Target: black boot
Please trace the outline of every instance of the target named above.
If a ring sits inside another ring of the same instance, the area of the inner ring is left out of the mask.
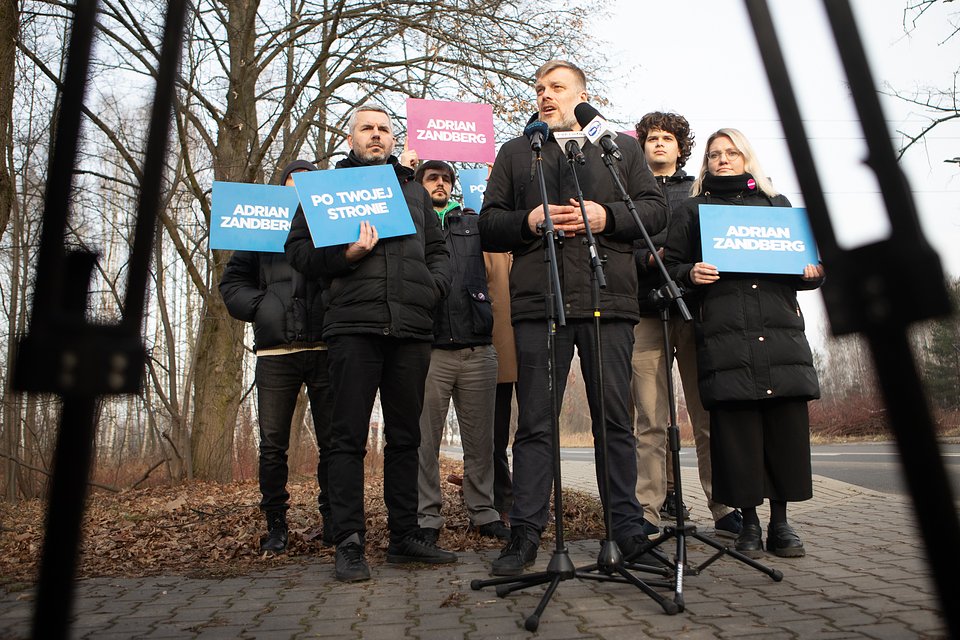
[[[496,576],[512,576],[522,574],[525,568],[533,564],[537,558],[538,545],[532,541],[528,533],[529,527],[521,525],[511,527],[511,539],[501,552],[499,557],[492,562],[490,573]]]
[[[267,536],[261,539],[260,548],[260,552],[271,552],[278,553],[283,552],[286,548],[288,540],[288,530],[284,511],[271,511],[266,513],[267,527]]]

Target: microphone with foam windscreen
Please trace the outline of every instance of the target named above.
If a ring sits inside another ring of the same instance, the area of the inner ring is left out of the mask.
[[[582,102],[575,107],[575,116],[577,121],[587,138],[590,142],[601,147],[605,153],[612,156],[618,160],[622,160],[622,155],[615,141],[617,133],[595,108],[588,103]]]
[[[530,146],[533,151],[541,151],[543,142],[548,138],[550,132],[549,127],[544,121],[536,120],[527,125],[524,130],[524,134],[530,141]]]

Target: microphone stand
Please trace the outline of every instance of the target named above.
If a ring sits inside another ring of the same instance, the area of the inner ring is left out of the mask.
[[[612,512],[608,505],[609,491],[609,468],[605,402],[602,391],[604,386],[601,325],[600,290],[606,288],[606,281],[595,238],[591,229],[576,168],[577,163],[583,163],[578,141],[568,139],[565,149],[576,192],[576,196],[584,223],[585,231],[584,242],[587,246],[591,271],[591,300],[593,307],[596,361],[598,374],[600,422],[602,426],[599,431],[601,458],[600,488],[603,499],[606,538],[602,542],[597,562],[576,570],[577,577],[602,581],[626,582],[638,587],[653,599],[670,615],[677,613],[678,607],[653,590],[650,585],[629,572],[625,567],[622,554],[613,537],[613,523]],[[644,567],[644,570],[657,572],[666,577],[669,572],[664,568]],[[655,549],[652,553],[665,565],[669,565],[669,560]],[[657,582],[655,586],[670,586]]]
[[[545,306],[547,329],[548,363],[548,387],[551,398],[551,420],[555,531],[555,547],[546,571],[523,575],[471,581],[471,589],[476,590],[495,585],[497,596],[503,597],[514,591],[539,584],[550,583],[536,609],[525,621],[525,629],[535,632],[539,625],[539,619],[560,582],[575,578],[575,569],[564,540],[559,418],[560,400],[557,393],[558,389],[556,367],[556,326],[566,326],[558,268],[557,245],[562,245],[563,233],[556,231],[549,213],[549,204],[543,170],[541,142],[535,140],[530,144],[534,152],[544,216],[541,228],[548,273]]]
[[[559,440],[559,400],[557,396],[554,312],[561,320],[561,326],[565,325],[556,258],[553,245],[553,224],[548,214],[549,208],[540,147],[535,143],[531,146],[535,154],[538,178],[545,214],[543,238],[547,246],[547,259],[550,269],[547,292],[549,385],[553,412],[552,418],[554,490],[554,510],[556,534],[556,546],[546,571],[524,575],[471,581],[471,589],[476,590],[489,586],[496,586],[496,593],[500,597],[529,586],[549,583],[534,613],[525,620],[525,628],[532,632],[538,629],[540,618],[560,582],[574,578],[627,583],[637,586],[658,603],[667,614],[676,614],[679,610],[676,604],[662,596],[626,569],[618,545],[612,539],[612,514],[604,501],[604,513],[607,538],[603,541],[598,563],[577,570],[570,559],[564,540],[560,449]],[[599,289],[606,286],[602,265],[587,219],[577,175],[573,170],[578,198],[587,229],[593,285],[598,359],[600,356]],[[601,496],[608,497],[609,470],[607,464],[605,413],[602,398],[602,366],[597,366],[600,372],[601,418],[603,425],[600,432],[603,461]]]
[[[635,206],[621,180],[610,153],[604,152],[601,157],[610,173],[616,188],[642,235],[645,244],[652,256],[665,284],[655,292],[654,297],[660,312],[662,326],[670,422],[667,428],[671,459],[673,466],[675,518],[675,526],[665,526],[662,534],[641,547],[642,551],[654,550],[672,538],[676,540],[676,550],[673,585],[675,606],[682,612],[685,607],[683,589],[684,571],[689,568],[690,575],[696,575],[725,554],[767,575],[778,583],[784,575],[778,570],[772,569],[709,537],[697,532],[695,525],[685,523],[683,509],[682,486],[679,455],[680,445],[679,429],[676,420],[675,391],[672,380],[673,356],[669,338],[670,307],[675,303],[685,323],[691,321],[692,317],[682,297],[682,292],[667,271],[648,232],[643,225]],[[697,567],[688,567],[686,552],[686,537],[692,537],[714,548],[718,551]],[[637,565],[628,564],[632,569]]]

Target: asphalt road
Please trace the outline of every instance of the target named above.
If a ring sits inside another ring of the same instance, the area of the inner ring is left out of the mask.
[[[903,495],[908,494],[896,444],[892,442],[812,445],[811,454],[813,473],[819,475],[884,493]],[[960,504],[960,444],[940,444],[941,459],[952,484],[954,497]],[[593,461],[593,448],[561,448],[562,460],[575,461]],[[680,459],[682,467],[695,467],[697,458],[693,446],[680,450]],[[444,455],[459,457],[461,453],[460,448],[443,446]]]
[[[892,442],[879,443],[860,443],[813,446],[811,450],[813,473],[877,491],[900,495],[908,493],[896,445]],[[960,498],[960,444],[940,444],[941,458],[951,480],[955,498]],[[582,448],[565,448],[560,451],[564,460],[593,460],[593,450]],[[680,450],[681,466],[693,468],[696,464],[696,456],[693,447]]]

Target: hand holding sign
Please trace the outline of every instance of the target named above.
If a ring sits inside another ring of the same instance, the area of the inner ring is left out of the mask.
[[[806,281],[814,281],[823,278],[825,273],[822,265],[807,264],[804,268],[802,279]]]
[[[353,263],[358,261],[371,252],[378,241],[378,237],[376,227],[369,222],[365,220],[361,222],[360,231],[360,238],[355,242],[349,245],[345,252],[345,257],[348,262]]]
[[[420,163],[419,156],[415,150],[407,148],[402,152],[399,160],[400,164],[409,168],[416,170]]]
[[[719,272],[716,266],[703,262],[697,262],[690,271],[690,281],[695,285],[704,285],[711,284],[719,280]]]

